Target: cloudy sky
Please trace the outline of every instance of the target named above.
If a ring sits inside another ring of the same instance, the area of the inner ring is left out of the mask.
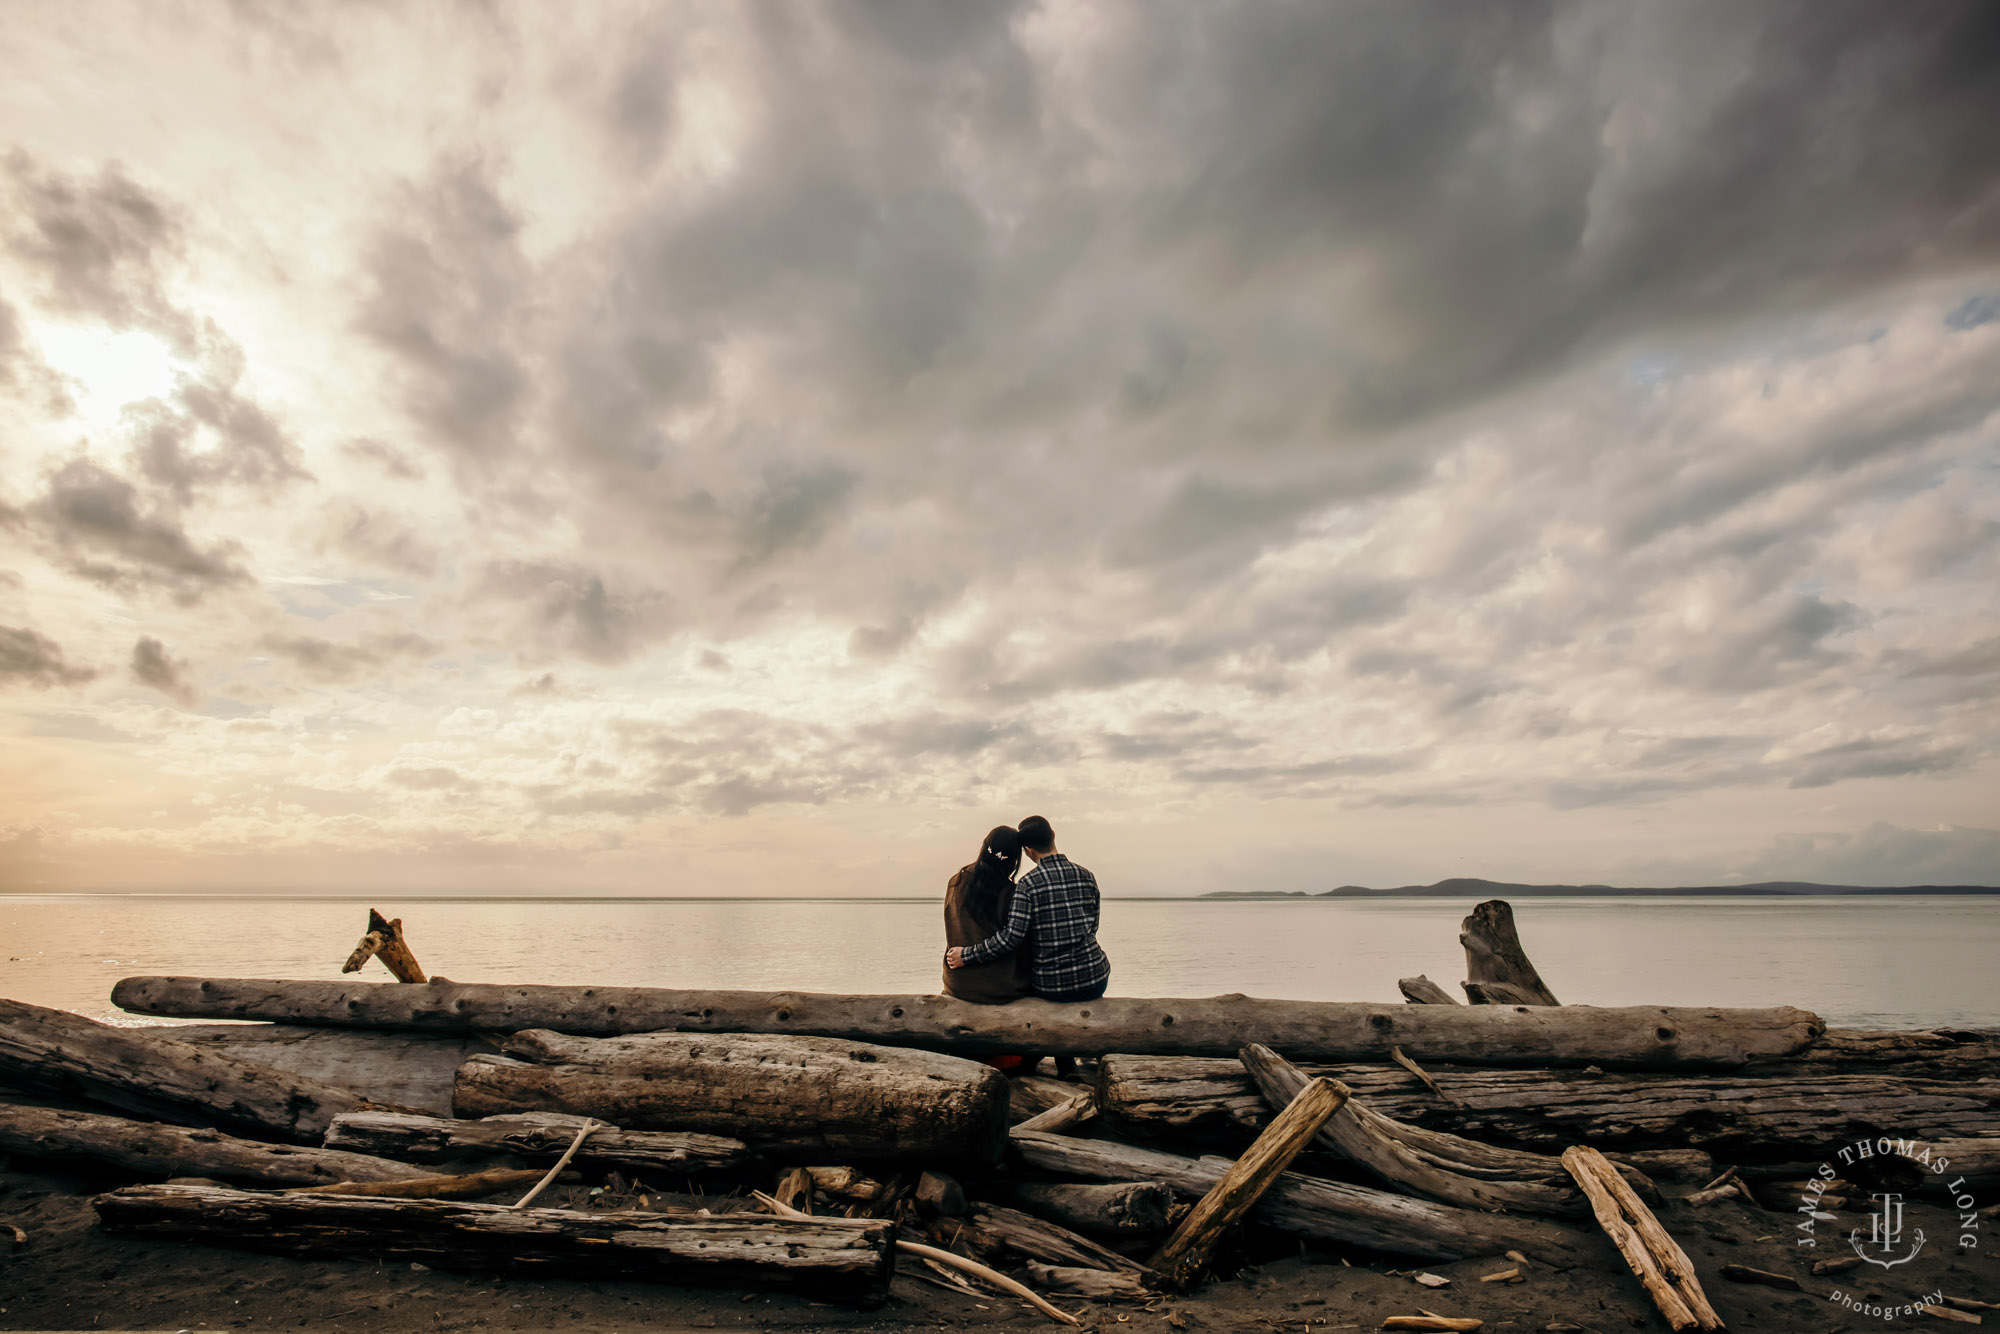
[[[14,0],[0,49],[0,889],[350,888],[698,893],[933,893],[989,825],[1040,811],[1114,894],[1404,883],[1454,875],[1668,884],[1744,879],[2000,882],[2000,10],[1984,3],[1447,4],[977,3],[238,5]]]

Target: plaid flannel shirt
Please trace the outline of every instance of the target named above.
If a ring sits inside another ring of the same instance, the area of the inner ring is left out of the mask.
[[[1060,994],[1089,988],[1109,978],[1109,961],[1095,939],[1099,920],[1099,890],[1093,874],[1060,854],[1051,853],[1017,883],[1008,919],[994,935],[963,949],[963,960],[967,965],[987,962],[1026,945],[1031,947],[1032,987],[1039,994]]]

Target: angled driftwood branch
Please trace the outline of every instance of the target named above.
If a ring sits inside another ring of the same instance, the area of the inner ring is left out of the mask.
[[[1414,1004],[1439,1005],[1457,1005],[1459,1001],[1426,976],[1421,974],[1413,977],[1399,979],[1398,986],[1407,1001]]]
[[[1685,1253],[1597,1150],[1584,1146],[1574,1146],[1564,1152],[1561,1160],[1589,1199],[1598,1221],[1674,1330],[1718,1330],[1725,1327],[1705,1295]]]
[[[1150,1261],[1168,1285],[1183,1289],[1193,1286],[1205,1272],[1225,1232],[1249,1212],[1348,1098],[1347,1088],[1334,1080],[1316,1079],[1300,1089],[1249,1149],[1227,1169],[1223,1177],[1204,1195]]]
[[[358,972],[370,957],[377,957],[400,983],[423,983],[428,980],[405,939],[400,919],[386,919],[377,910],[370,908],[368,929],[343,965],[343,974]]]

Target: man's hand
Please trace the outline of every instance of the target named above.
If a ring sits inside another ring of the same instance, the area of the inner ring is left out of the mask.
[[[945,956],[945,961],[948,967],[955,970],[960,969],[964,966],[963,948],[954,946],[947,949]]]

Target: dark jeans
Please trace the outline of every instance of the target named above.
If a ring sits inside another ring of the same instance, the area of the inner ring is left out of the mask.
[[[1071,1003],[1095,1000],[1103,997],[1108,987],[1108,977],[1090,986],[1074,990],[1054,993],[1038,993],[1039,998],[1055,1003]]]

